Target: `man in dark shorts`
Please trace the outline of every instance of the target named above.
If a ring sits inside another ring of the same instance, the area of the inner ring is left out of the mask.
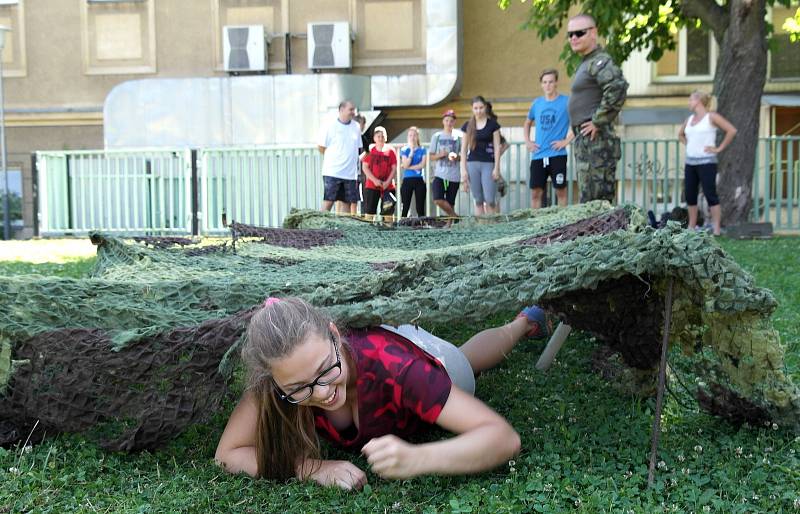
[[[322,171],[324,187],[323,200],[321,210],[329,212],[335,201],[340,203],[340,211],[344,214],[350,214],[350,204],[359,202],[357,179],[359,156],[361,145],[361,133],[358,123],[353,120],[355,113],[355,106],[352,101],[346,100],[339,103],[338,117],[334,120],[321,132],[318,144],[318,149],[323,155],[323,162]]]
[[[429,160],[434,163],[434,177],[431,188],[434,202],[448,217],[457,217],[454,207],[460,184],[460,167],[459,163],[462,139],[460,133],[454,131],[456,116],[454,110],[446,110],[442,116],[443,130],[435,133],[432,138],[429,149]]]
[[[538,97],[533,101],[523,127],[523,136],[527,147],[531,154],[530,174],[531,202],[531,209],[541,208],[548,177],[552,180],[559,206],[567,206],[567,154],[566,147],[574,137],[569,126],[569,118],[567,109],[568,97],[557,92],[558,70],[549,68],[542,71],[539,77],[544,96]],[[535,124],[535,141],[530,140],[530,128]]]

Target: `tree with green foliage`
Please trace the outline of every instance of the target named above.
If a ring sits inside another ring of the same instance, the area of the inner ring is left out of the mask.
[[[766,78],[769,40],[773,28],[767,19],[767,7],[774,5],[790,6],[793,0],[585,0],[530,0],[530,10],[524,27],[535,30],[542,40],[554,38],[576,7],[596,18],[599,33],[605,37],[608,51],[620,64],[635,50],[648,50],[647,60],[658,61],[666,50],[675,49],[675,32],[683,26],[703,26],[712,33],[720,49],[714,80],[714,93],[718,99],[718,110],[739,129],[736,140],[719,158],[719,171],[722,177],[718,188],[725,224],[735,224],[747,220],[751,209],[751,193],[759,126],[759,111]],[[800,34],[800,8],[798,13],[782,25],[790,34],[794,42]],[[576,63],[567,43],[561,56],[568,64],[568,69],[575,69]],[[512,0],[498,0],[499,7],[506,10]]]

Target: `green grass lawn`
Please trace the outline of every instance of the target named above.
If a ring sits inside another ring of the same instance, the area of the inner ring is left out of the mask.
[[[364,491],[350,493],[303,483],[278,484],[223,474],[211,461],[228,412],[218,413],[208,424],[196,426],[161,451],[135,454],[107,453],[71,434],[53,437],[34,447],[0,449],[0,512],[9,512],[377,512],[655,512],[800,512],[800,439],[778,427],[735,427],[698,411],[686,398],[667,396],[656,486],[648,490],[646,480],[654,402],[625,399],[590,370],[590,360],[595,343],[583,334],[571,336],[552,369],[546,375],[532,368],[544,343],[523,343],[517,347],[506,364],[479,378],[477,395],[509,419],[522,436],[523,450],[518,458],[494,472],[465,477],[427,477],[401,482],[385,481],[372,474]],[[756,278],[758,284],[772,289],[781,303],[773,318],[787,348],[788,370],[797,384],[800,378],[800,238],[781,238],[765,241],[719,241]],[[91,268],[93,260],[88,254],[55,256],[52,262],[26,263],[33,250],[12,255],[0,242],[0,275],[34,273],[79,276]],[[476,327],[431,327],[439,335],[458,343],[464,341]],[[51,242],[38,248],[56,255],[59,243]],[[508,316],[487,320],[487,326],[499,324]],[[360,456],[354,462],[366,469],[366,463]]]

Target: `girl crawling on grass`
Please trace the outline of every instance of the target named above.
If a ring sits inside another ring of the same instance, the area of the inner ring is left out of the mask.
[[[297,298],[270,299],[252,316],[242,356],[248,371],[249,385],[223,431],[214,459],[230,473],[245,472],[254,477],[284,480],[295,477],[346,489],[361,488],[367,481],[365,472],[349,461],[321,460],[318,433],[339,447],[364,454],[373,472],[384,478],[403,479],[426,474],[468,474],[494,468],[520,452],[520,437],[505,419],[473,396],[476,374],[500,363],[521,338],[547,335],[544,313],[537,307],[526,308],[513,322],[478,333],[459,348],[411,325],[352,330],[344,334],[322,311]],[[403,439],[435,424],[455,434],[451,439],[412,445]]]

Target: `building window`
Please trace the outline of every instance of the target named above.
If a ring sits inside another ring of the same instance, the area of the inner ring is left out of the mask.
[[[773,41],[770,53],[770,79],[796,79],[800,77],[800,43],[790,41],[790,34],[782,27],[786,19],[794,16],[798,6],[786,7],[775,5],[772,9],[772,23],[774,28]]]
[[[23,2],[22,0],[0,0],[0,25],[7,27],[11,30],[5,34],[5,44],[1,58],[2,58],[3,76],[10,77],[18,77],[25,76],[27,71],[26,66],[25,40]]]
[[[272,44],[272,37],[278,35],[282,36],[285,31],[283,21],[284,15],[288,15],[288,0],[212,0],[212,7],[214,20],[213,27],[214,33],[212,37],[214,52],[214,66],[216,70],[223,70],[223,27],[234,25],[262,25],[269,45],[267,49],[268,69],[285,69],[284,41],[278,39],[274,40],[276,44]]]
[[[702,28],[691,27],[681,29],[676,36],[676,48],[663,54],[662,58],[655,64],[655,81],[697,81],[712,80],[717,56],[717,47],[711,33]]]
[[[84,69],[87,74],[119,74],[156,73],[156,65],[154,0],[85,0],[82,4],[81,16],[82,28]]]
[[[425,64],[425,33],[422,0],[360,0],[356,6],[354,60],[354,65],[365,66]]]
[[[8,174],[9,196],[9,217],[12,227],[12,231],[17,231],[22,228],[23,222],[22,203],[23,199],[22,174],[20,169],[8,168],[5,172]],[[4,186],[6,177],[1,169],[0,172],[0,224],[4,219],[5,193]]]

